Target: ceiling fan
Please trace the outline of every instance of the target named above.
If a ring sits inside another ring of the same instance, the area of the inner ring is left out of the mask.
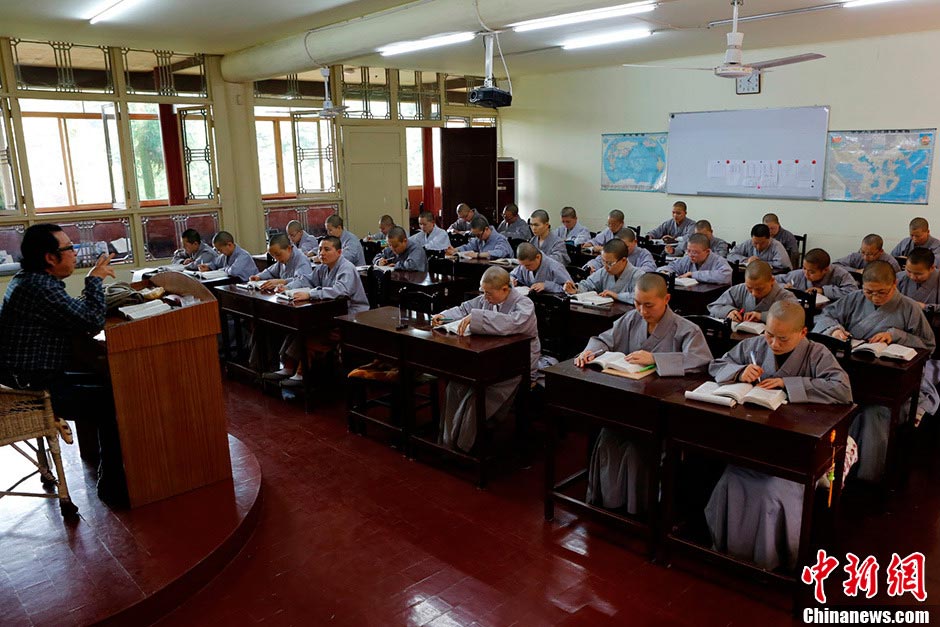
[[[746,64],[743,63],[742,48],[744,35],[738,29],[739,7],[744,5],[744,0],[730,0],[733,8],[732,31],[727,34],[727,49],[725,55],[724,63],[712,68],[700,67],[695,68],[683,67],[634,64],[622,64],[626,67],[644,67],[712,71],[716,76],[735,79],[749,76],[755,73],[760,73],[769,68],[776,67],[825,58],[823,54],[809,53]]]
[[[342,105],[334,105],[331,99],[331,94],[329,81],[330,71],[329,67],[324,67],[320,69],[321,76],[324,78],[325,86],[325,96],[322,109],[318,111],[319,117],[326,119],[332,119],[342,114],[350,107]]]

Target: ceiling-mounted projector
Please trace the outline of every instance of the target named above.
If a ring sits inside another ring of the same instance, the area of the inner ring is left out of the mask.
[[[472,89],[469,93],[469,103],[490,108],[509,107],[512,101],[512,94],[495,86],[493,71],[493,46],[494,34],[488,32],[484,35],[485,53],[485,76],[483,86]]]

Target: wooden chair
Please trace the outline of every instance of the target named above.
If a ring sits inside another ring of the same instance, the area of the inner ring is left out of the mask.
[[[361,244],[363,248],[364,256],[367,263],[371,264],[376,256],[382,251],[383,247],[379,242],[368,240],[361,240]]]
[[[627,226],[627,228],[629,228],[634,232],[636,237],[640,239],[641,233],[641,228],[638,224],[637,226]]]
[[[805,323],[807,328],[812,329],[814,317],[816,313],[816,292],[809,292],[794,288],[787,288],[798,300],[805,313]]]
[[[567,265],[566,269],[574,282],[578,282],[583,280],[589,276],[589,271],[581,267],[573,265]]]
[[[565,245],[567,253],[570,259],[574,259],[581,254],[581,246],[579,246],[570,242],[566,242]]]
[[[905,269],[908,257],[906,256],[894,256],[894,258],[897,262],[902,270],[904,270]]]
[[[842,359],[848,357],[851,353],[852,346],[850,340],[840,340],[832,336],[813,332],[807,334],[807,339],[811,340],[824,345],[830,350],[837,359]]]
[[[390,302],[389,296],[391,277],[390,272],[375,269],[370,267],[367,273],[366,288],[367,297],[372,308],[382,307]]]
[[[732,285],[736,285],[744,283],[745,277],[744,279],[746,264],[738,261],[733,262],[729,261],[732,269]]]
[[[689,321],[694,323],[701,329],[713,356],[717,358],[723,355],[734,346],[731,340],[731,326],[730,319],[720,320],[704,315],[690,315],[684,317]]]
[[[564,294],[539,293],[529,291],[529,298],[533,301],[538,324],[538,332],[540,340],[542,353],[561,361],[568,358],[567,333],[569,325],[570,306],[570,298]]]
[[[801,268],[803,260],[805,257],[807,245],[807,234],[794,235],[798,245],[798,250],[795,254],[791,255],[791,262],[795,270],[796,269]]]
[[[650,274],[656,274],[662,277],[666,282],[668,294],[672,294],[675,290],[675,286],[676,276],[673,272],[660,272],[653,272]]]
[[[445,250],[438,250],[424,249],[428,260],[435,259],[444,259],[446,254]]]
[[[508,241],[512,250],[514,255],[515,255],[519,245],[526,242],[527,244],[528,240],[515,238],[510,238]]]
[[[437,257],[433,257],[429,256],[428,261],[428,269],[430,273],[444,275],[442,276],[452,277],[456,276],[457,261],[453,259],[448,259],[443,256]]]
[[[62,462],[59,441],[59,431],[56,425],[48,391],[35,391],[15,390],[0,386],[0,446],[10,445],[37,468],[13,484],[8,490],[0,491],[0,498],[7,496],[27,496],[58,499],[62,517],[70,518],[77,515],[78,509],[70,499]],[[36,474],[40,475],[43,486],[47,488],[55,488],[51,494],[44,494],[14,491],[19,485]],[[55,475],[50,471],[49,455],[55,465]],[[48,444],[48,455],[43,442],[43,437]],[[31,450],[32,455],[23,450],[23,445]],[[37,442],[35,446],[29,441],[35,438]]]

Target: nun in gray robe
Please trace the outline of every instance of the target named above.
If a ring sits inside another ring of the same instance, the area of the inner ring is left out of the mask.
[[[858,283],[848,270],[841,266],[832,263],[822,279],[814,282],[809,281],[803,269],[797,269],[785,274],[775,276],[776,281],[785,286],[790,286],[800,290],[807,291],[812,288],[820,288],[826,297],[834,301],[848,294],[859,290]]]
[[[732,465],[727,467],[712,493],[705,510],[705,515],[715,549],[749,561],[767,570],[772,570],[782,565],[791,570],[795,569],[799,546],[803,497],[803,485],[781,478]],[[822,345],[805,339],[801,340],[780,365],[764,337],[748,338],[709,366],[709,372],[718,383],[732,383],[750,362],[751,352],[764,371],[764,376],[782,378],[789,403],[851,404],[852,395],[849,377],[829,350]]]
[[[724,319],[731,311],[744,309],[745,313],[754,312],[760,313],[760,321],[766,322],[768,312],[773,304],[779,300],[797,302],[797,299],[793,293],[784,288],[778,283],[774,282],[770,292],[759,301],[748,291],[745,284],[734,285],[723,293],[717,300],[708,305],[709,314],[714,317]]]
[[[530,338],[530,380],[535,381],[537,376],[540,347],[534,304],[532,300],[511,289],[506,301],[496,305],[488,302],[482,295],[439,313],[444,317],[459,320],[469,315],[471,319],[469,328],[471,334],[505,336],[522,333]],[[476,442],[478,427],[475,396],[470,385],[451,380],[446,387],[442,427],[440,438],[444,444],[469,452]],[[508,380],[488,386],[485,390],[485,408],[487,420],[503,420],[507,415],[521,381],[519,376]]]
[[[837,329],[843,329],[855,338],[866,340],[879,332],[889,332],[894,343],[913,348],[934,350],[936,343],[933,331],[919,304],[897,292],[882,306],[876,307],[864,295],[864,291],[857,291],[843,297],[827,306],[815,319],[814,332],[830,335]],[[850,434],[859,444],[858,478],[877,482],[883,476],[890,422],[890,411],[884,406],[865,406],[850,428]],[[933,413],[940,403],[940,397],[931,379],[925,376],[921,384],[918,412]],[[902,410],[901,421],[907,420],[907,405]]]
[[[552,258],[542,254],[539,267],[533,272],[524,267],[521,263],[511,271],[510,276],[520,286],[528,287],[540,283],[544,284],[544,291],[548,293],[564,293],[564,285],[572,279],[566,268],[560,263]]]
[[[591,274],[577,284],[577,293],[595,291],[599,294],[606,290],[617,294],[616,300],[632,305],[634,301],[634,290],[637,279],[645,272],[631,265],[628,261],[626,266],[619,276],[615,276],[603,268]]]
[[[540,250],[543,256],[551,257],[557,261],[564,265],[569,265],[571,261],[567,251],[565,241],[557,237],[553,232],[549,231],[544,240],[540,240],[539,236],[532,236],[529,241]]]
[[[617,320],[611,329],[591,339],[585,349],[596,353],[602,350],[629,353],[641,350],[653,353],[658,376],[680,376],[705,370],[712,356],[701,330],[698,326],[676,314],[667,306],[664,314],[651,334],[647,331],[647,323],[637,310],[631,311]],[[645,514],[648,498],[649,471],[643,450],[628,437],[614,429],[602,428],[595,443],[588,466],[587,502],[612,509],[625,507],[630,514]]]

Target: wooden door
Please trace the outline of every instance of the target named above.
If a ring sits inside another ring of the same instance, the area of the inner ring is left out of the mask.
[[[342,130],[345,172],[345,225],[359,238],[377,230],[380,217],[384,214],[390,214],[398,225],[408,226],[405,140],[403,128],[394,128],[359,126],[344,126]]]
[[[498,224],[499,209],[497,205],[497,141],[496,128],[446,128],[441,131],[442,222],[445,228],[456,220],[456,205],[463,202],[476,209],[494,224]]]

